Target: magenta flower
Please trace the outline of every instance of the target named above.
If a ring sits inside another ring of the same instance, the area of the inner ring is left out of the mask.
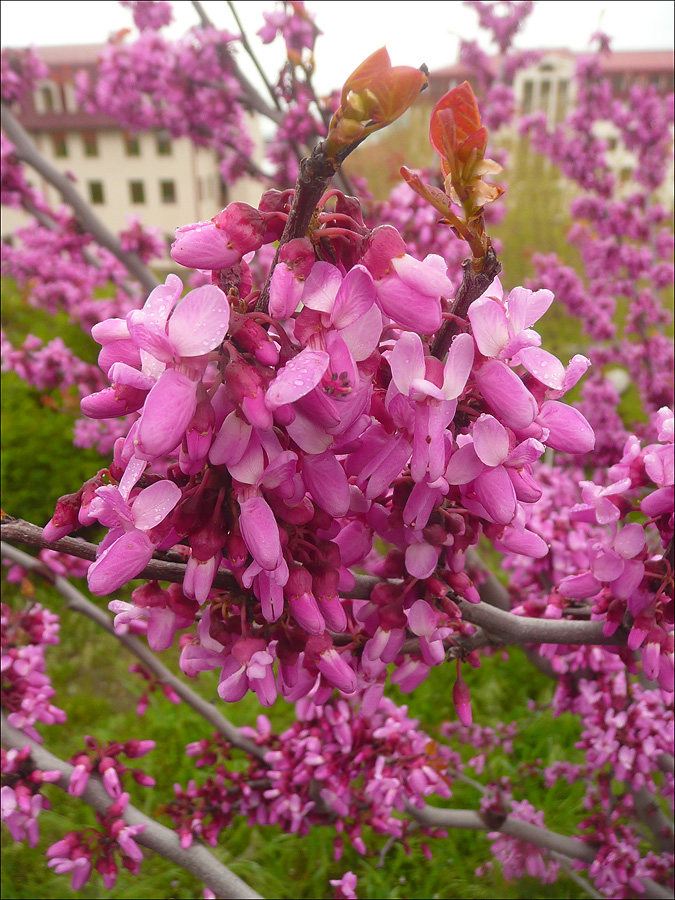
[[[200,269],[221,270],[229,268],[241,260],[244,255],[261,247],[265,230],[264,220],[260,212],[247,204],[239,202],[233,202],[224,210],[208,222],[199,222],[176,229],[176,239],[171,249],[171,256],[178,263],[188,267]]]
[[[500,280],[497,278],[483,295],[470,305],[468,315],[479,351],[485,356],[501,360],[512,359],[524,348],[541,346],[541,336],[530,328],[549,308],[554,298],[551,291],[541,290],[534,292],[522,287],[514,288],[505,301]]]
[[[502,424],[491,415],[483,414],[474,424],[470,439],[462,438],[463,443],[450,459],[445,475],[448,483],[467,486],[464,490],[473,491],[491,520],[499,524],[507,525],[515,518],[517,500],[532,502],[542,495],[531,477],[531,463],[540,457],[546,448],[536,439],[528,439],[511,450],[508,433]]]
[[[646,546],[646,536],[644,528],[637,523],[628,523],[616,534],[610,545],[597,542],[590,547],[590,571],[563,578],[558,589],[563,596],[578,599],[593,597],[602,589],[604,585],[608,585],[614,597],[624,600],[628,600],[643,580],[645,569],[644,563],[638,557]]]
[[[276,700],[277,692],[272,667],[275,658],[269,653],[265,640],[248,637],[241,637],[235,643],[222,669],[218,689],[219,696],[229,702],[235,702],[242,699],[250,688],[256,693],[260,702],[265,706],[272,706]]]
[[[162,481],[145,488],[130,501],[125,500],[118,487],[111,485],[104,486],[96,490],[97,498],[91,503],[92,511],[100,522],[111,529],[100,546],[100,555],[88,569],[87,578],[90,590],[95,594],[104,595],[112,592],[131,580],[143,570],[151,558],[156,545],[147,533],[166,518],[180,500],[181,491],[173,482]]]
[[[455,414],[458,398],[465,386],[475,357],[472,336],[465,334],[458,335],[451,345],[445,365],[441,368],[440,363],[433,357],[425,356],[421,340],[417,334],[406,332],[397,341],[390,357],[392,380],[386,399],[390,407],[397,393],[407,398],[410,402],[414,411],[414,421],[411,475],[416,482],[427,480],[432,483],[441,476],[445,467],[445,430]]]
[[[239,523],[242,537],[255,561],[263,570],[270,571],[277,569],[282,563],[283,559],[279,535],[279,528],[273,513],[266,501],[261,497],[254,497],[240,502],[240,511]]]

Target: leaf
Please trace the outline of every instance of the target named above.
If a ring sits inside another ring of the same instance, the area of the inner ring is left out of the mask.
[[[469,83],[465,81],[460,85],[447,93],[439,100],[432,113],[430,128],[430,141],[435,150],[442,156],[444,155],[444,138],[450,137],[447,133],[447,117],[439,115],[446,109],[452,114],[454,124],[454,133],[451,138],[451,145],[456,147],[481,128],[481,119],[475,96]]]

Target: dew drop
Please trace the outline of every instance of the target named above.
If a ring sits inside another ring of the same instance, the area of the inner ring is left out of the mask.
[[[295,379],[294,384],[297,386],[302,386],[304,383],[302,379]]]

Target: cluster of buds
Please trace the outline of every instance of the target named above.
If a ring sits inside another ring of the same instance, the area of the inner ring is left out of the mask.
[[[133,759],[144,756],[155,747],[155,742],[150,740],[130,740],[124,743],[114,742],[101,746],[95,738],[85,735],[86,750],[75,754],[70,761],[74,768],[69,781],[68,792],[74,796],[81,796],[87,786],[89,778],[93,773],[99,775],[106,791],[115,801],[122,795],[123,777],[129,772],[136,783],[146,787],[154,786],[155,780],[139,769],[131,770],[117,758],[122,754]]]

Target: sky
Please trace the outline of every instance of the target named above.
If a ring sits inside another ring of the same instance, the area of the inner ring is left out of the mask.
[[[385,44],[395,65],[426,65],[433,71],[456,62],[459,39],[477,39],[486,51],[493,49],[477,28],[477,14],[457,0],[386,0],[307,0],[306,7],[316,14],[316,23],[325,32],[317,41],[315,84],[320,94],[340,86],[361,61]],[[674,4],[669,0],[599,0],[540,0],[514,44],[521,49],[563,47],[577,51],[588,49],[589,35],[600,29],[612,36],[614,50],[673,49]],[[131,25],[131,13],[113,0],[86,2],[79,0],[2,0],[2,46],[29,46],[104,43],[110,34]],[[266,69],[278,68],[283,60],[283,50],[275,45],[263,46],[254,33],[263,25],[262,13],[275,7],[270,1],[242,0],[235,4],[245,30]],[[203,6],[216,26],[236,32],[237,28],[225,0],[204,0]],[[198,21],[190,0],[173,2],[176,20],[168,34],[178,36]],[[256,78],[248,60],[242,66],[252,78]]]

